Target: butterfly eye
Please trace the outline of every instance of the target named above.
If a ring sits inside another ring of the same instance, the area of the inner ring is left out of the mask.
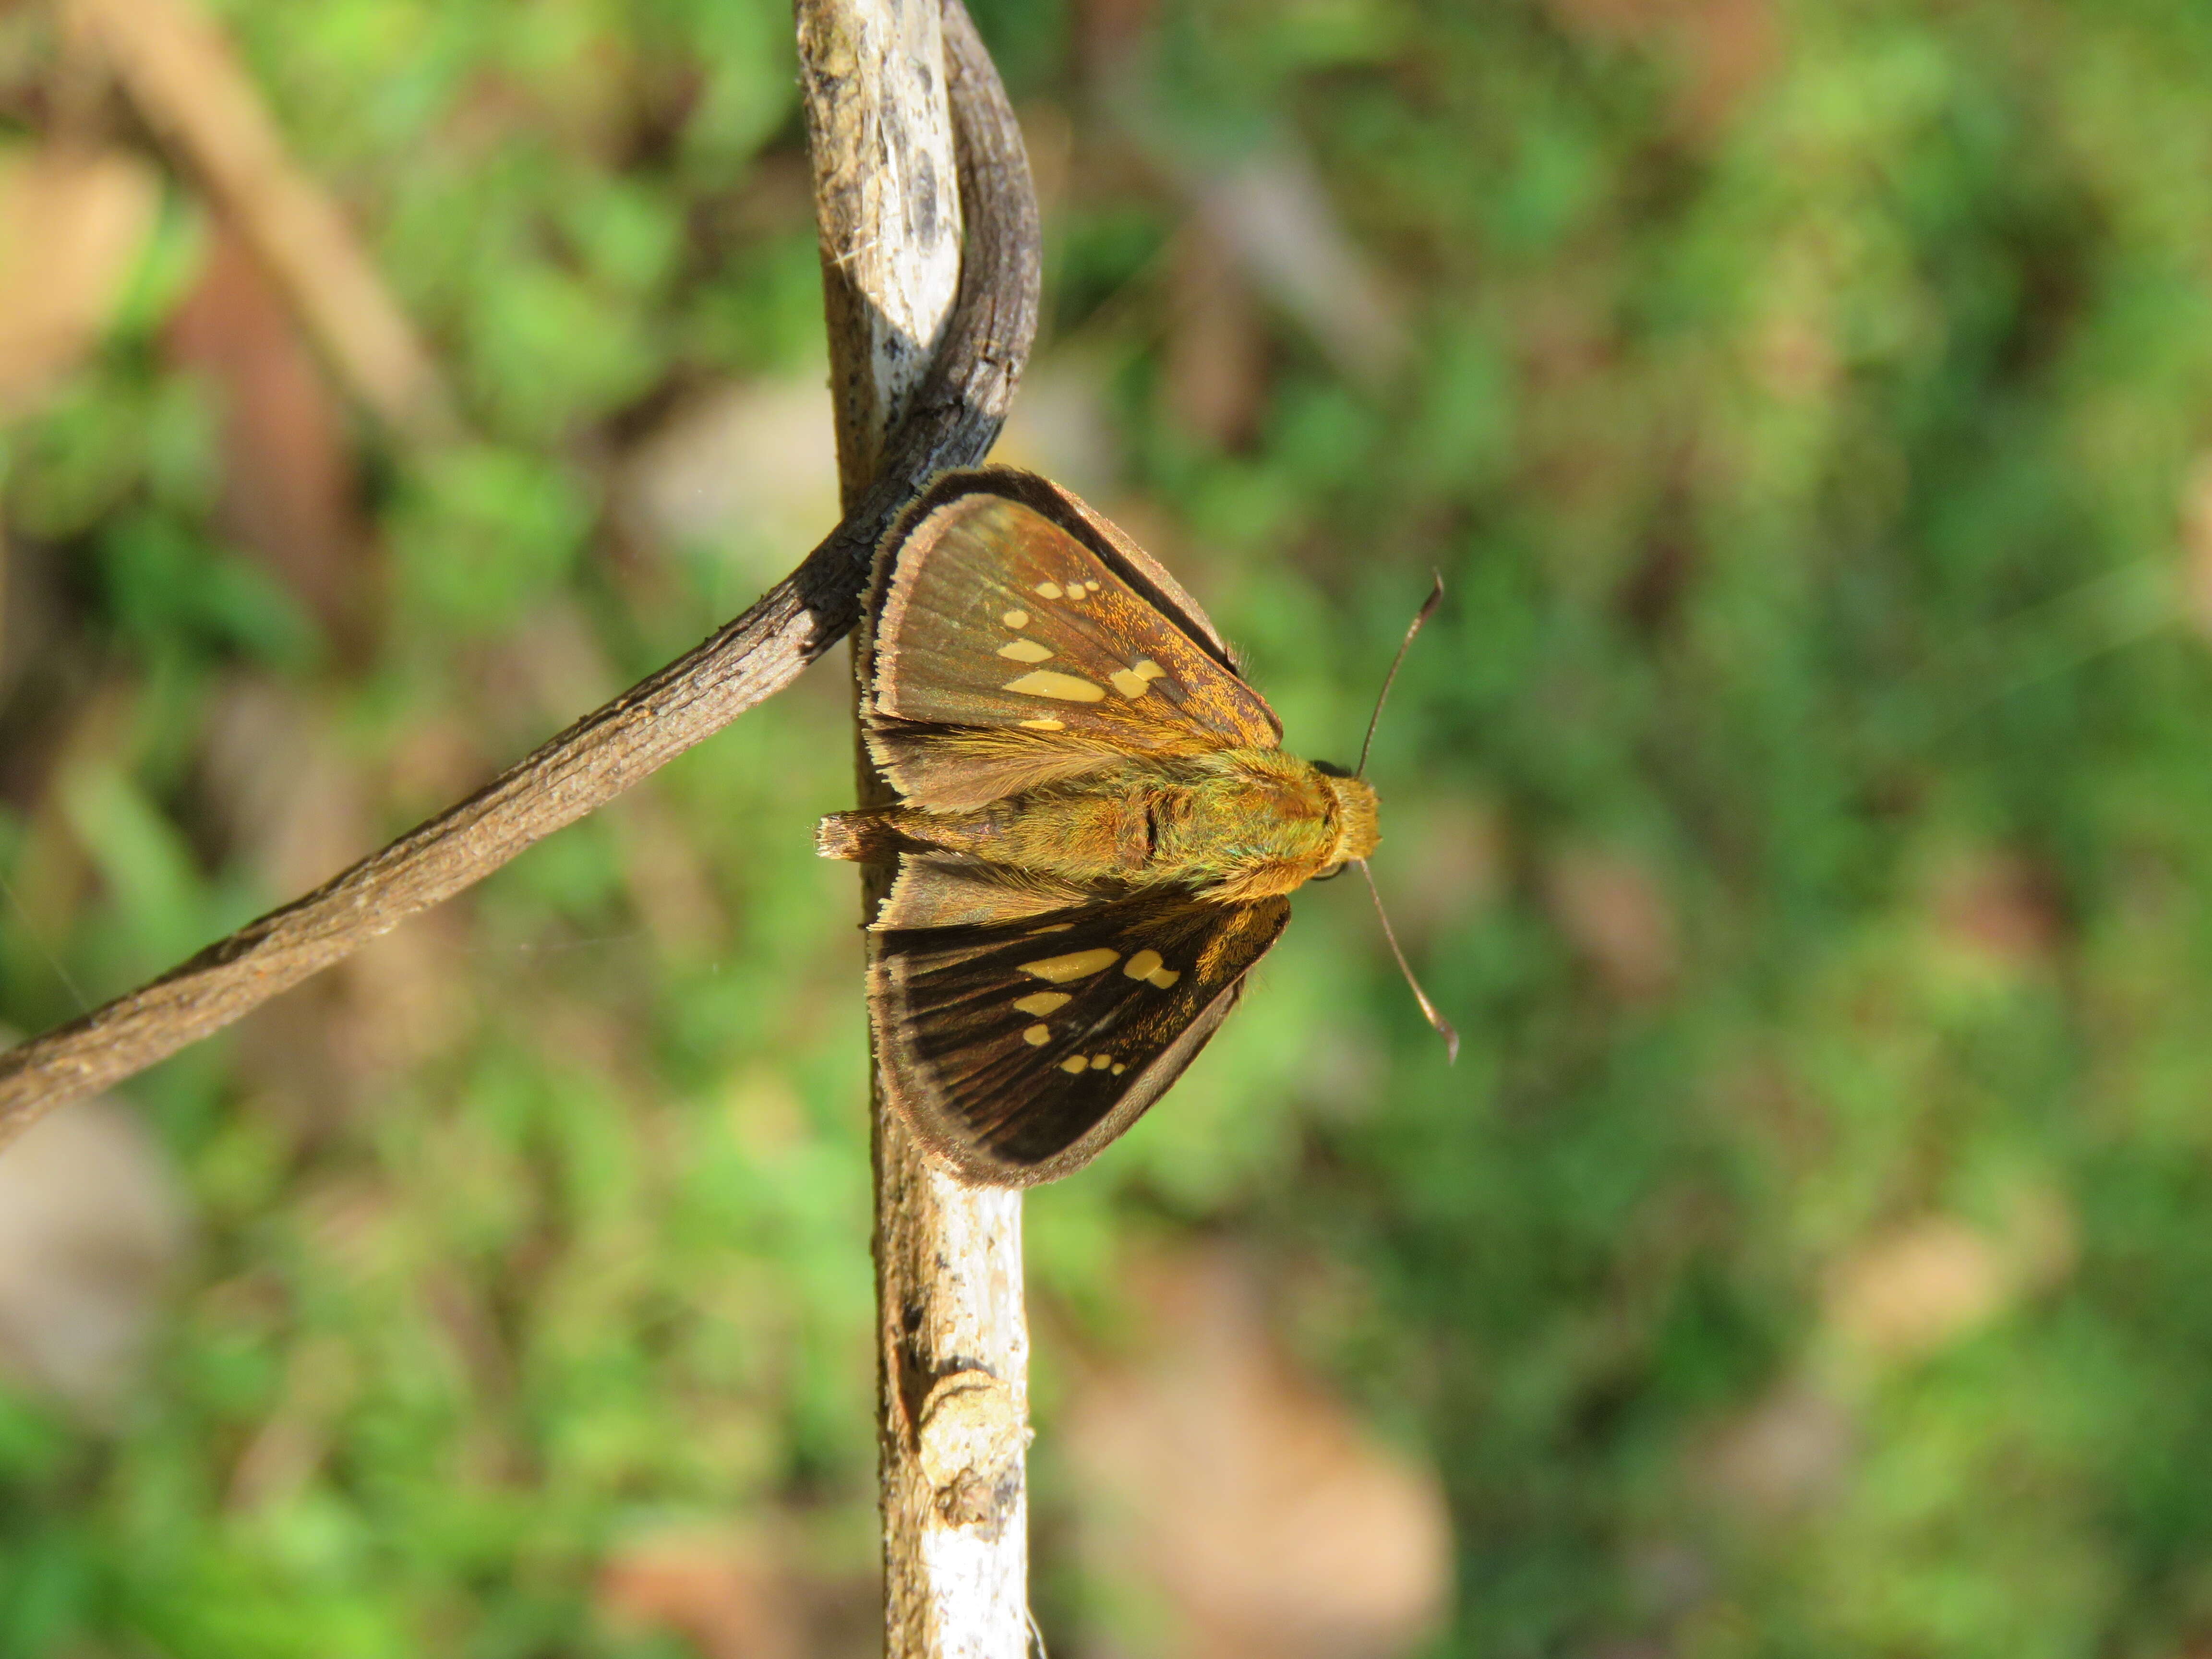
[[[1310,763],[1315,770],[1324,775],[1340,778],[1347,778],[1356,775],[1352,771],[1334,762],[1316,760]]]
[[[1334,879],[1342,873],[1346,866],[1345,861],[1340,861],[1328,866],[1310,878],[1313,882],[1322,882]]]

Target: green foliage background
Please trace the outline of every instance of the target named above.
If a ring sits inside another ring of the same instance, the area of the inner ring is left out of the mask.
[[[1166,0],[1107,73],[1112,9],[999,1],[979,10],[1036,131],[1050,135],[1048,363],[1081,364],[1111,419],[1123,507],[1239,641],[1303,752],[1350,753],[1380,668],[1433,565],[1451,588],[1376,742],[1386,886],[1467,1054],[1446,1071],[1351,887],[1317,889],[1247,1006],[1187,1084],[1093,1170],[1031,1201],[1033,1289],[1051,1332],[1113,1330],[1130,1252],[1194,1234],[1232,1234],[1275,1264],[1326,1264],[1291,1328],[1304,1354],[1443,1474],[1455,1516],[1459,1607],[1437,1654],[2182,1659],[2212,1643],[2212,707],[2198,482],[2212,389],[2212,11],[2173,1]],[[596,1564],[636,1528],[690,1516],[776,1517],[829,1571],[866,1572],[873,1550],[866,1139],[850,876],[811,857],[811,822],[849,798],[847,692],[827,666],[606,813],[530,854],[421,935],[402,1058],[374,1057],[331,1100],[241,1033],[131,1085],[191,1192],[198,1247],[149,1382],[119,1421],[90,1428],[27,1394],[0,1406],[0,1656],[669,1652],[590,1615]],[[687,386],[813,371],[821,325],[786,10],[775,0],[227,0],[219,7],[306,164],[337,190],[459,386],[480,445],[427,461],[362,445],[381,599],[375,647],[349,657],[275,574],[216,532],[217,416],[161,343],[210,233],[182,183],[111,337],[0,441],[8,537],[56,576],[64,623],[0,705],[0,870],[22,903],[0,920],[0,1017],[27,1030],[66,1017],[287,896],[222,829],[204,761],[213,711],[243,683],[276,690],[370,786],[366,830],[393,833],[750,599],[726,559],[625,547],[609,517],[610,459]],[[1262,346],[1246,429],[1208,432],[1178,412],[1176,275],[1206,170],[1287,146],[1308,157],[1346,234],[1373,260],[1413,346],[1395,374],[1350,370],[1294,313],[1246,295]],[[1988,1293],[1922,1338],[1865,1310],[1924,1240],[1968,1239]],[[1760,1429],[1814,1414],[1840,1449],[1800,1480],[1732,1478]],[[1056,1356],[1039,1352],[1045,1613],[1078,1629],[1084,1594],[1051,1556]],[[610,679],[538,697],[514,664],[552,626],[580,627]],[[692,932],[654,920],[651,885],[670,846],[684,848],[720,920]],[[314,1451],[268,1502],[240,1498],[240,1458],[278,1419]],[[35,87],[53,42],[26,8],[5,16],[0,81]]]

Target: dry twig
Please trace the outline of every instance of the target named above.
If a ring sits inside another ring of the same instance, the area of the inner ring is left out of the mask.
[[[1023,1301],[1020,1192],[969,1188],[932,1164],[888,1103],[879,1074],[873,1091],[878,1340],[878,1442],[887,1655],[892,1659],[1021,1659],[1030,1648],[1024,1467],[1028,1340]],[[937,0],[799,0],[798,11],[837,416],[841,475],[849,509],[867,489],[885,437],[924,374],[958,273],[962,203],[951,188],[953,142],[945,96]],[[943,9],[945,46],[955,58],[976,49],[957,4]],[[888,796],[861,750],[860,787],[864,801]],[[866,903],[871,910],[884,896],[888,871],[866,869]]]

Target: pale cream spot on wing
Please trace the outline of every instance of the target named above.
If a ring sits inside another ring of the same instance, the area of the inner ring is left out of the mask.
[[[1012,1006],[1019,1012],[1040,1018],[1052,1014],[1072,1000],[1070,994],[1056,992],[1040,992],[1017,1000]]]
[[[1025,627],[1030,620],[1029,613],[1025,610],[1013,609],[1002,613],[1002,623],[1009,628],[1018,629]]]
[[[1049,1041],[1050,1034],[1048,1026],[1040,1023],[1027,1026],[1023,1034],[1024,1041],[1031,1046],[1042,1046]]]
[[[1156,988],[1163,990],[1171,988],[1182,976],[1180,970],[1173,970],[1163,967],[1155,969],[1146,976],[1148,982]]]
[[[1110,1054],[1100,1054],[1091,1057],[1090,1064],[1092,1070],[1104,1070],[1113,1063]]]
[[[1019,964],[1019,971],[1056,983],[1063,983],[1087,977],[1103,970],[1119,959],[1119,951],[1102,947],[1037,960]]]
[[[1121,1075],[1127,1069],[1126,1064],[1117,1063],[1111,1065],[1110,1074],[1115,1076]]]
[[[1043,662],[1055,655],[1051,649],[1033,640],[1018,639],[998,647],[997,654],[1013,660],[1029,663]]]
[[[1146,696],[1150,684],[1144,675],[1133,669],[1121,669],[1110,673],[1109,678],[1115,690],[1126,698],[1133,700]]]
[[[1070,1056],[1060,1063],[1060,1069],[1071,1074],[1079,1073],[1088,1069],[1088,1062],[1081,1054]]]
[[[1092,702],[1103,701],[1106,694],[1103,689],[1087,680],[1054,671],[1043,670],[1032,672],[1005,685],[1002,689],[1013,693],[1048,697],[1067,702]]]
[[[1062,598],[1062,590],[1057,583],[1048,580],[1036,585],[1033,591],[1041,597],[1048,600]]]
[[[1164,678],[1166,672],[1155,662],[1148,659],[1141,659],[1133,666],[1134,672],[1147,680]]]
[[[1100,592],[1102,588],[1102,584],[1094,580],[1086,580],[1085,586],[1089,592],[1094,593]]]
[[[1021,720],[1018,724],[1022,727],[1041,731],[1054,732],[1065,730],[1065,723],[1058,719],[1048,717],[1044,718]]]

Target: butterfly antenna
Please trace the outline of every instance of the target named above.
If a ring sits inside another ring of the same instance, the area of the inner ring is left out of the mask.
[[[1377,698],[1353,776],[1362,776],[1382,709],[1407,653],[1413,640],[1439,605],[1444,592],[1440,573],[1435,573],[1433,587],[1410,624],[1392,663]]]
[[[1443,1036],[1447,1044],[1448,1063],[1455,1063],[1460,1044],[1458,1034],[1450,1023],[1443,1016],[1423,989],[1397,939],[1366,860],[1361,859],[1355,861],[1369,887],[1386,939],[1407,981],[1430,1024]]]

